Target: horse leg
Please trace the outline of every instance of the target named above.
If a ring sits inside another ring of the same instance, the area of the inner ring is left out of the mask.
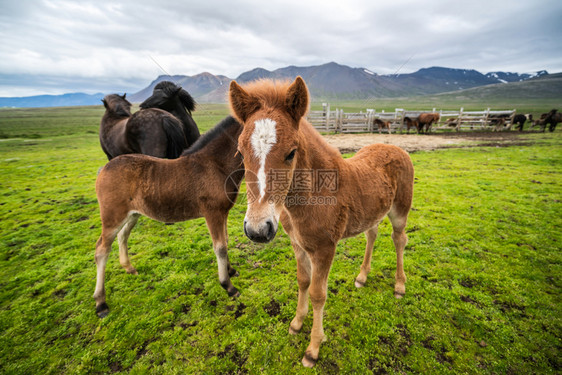
[[[305,319],[308,313],[309,303],[308,299],[309,295],[309,288],[311,280],[311,265],[309,256],[303,249],[294,243],[293,246],[294,251],[297,262],[297,268],[298,296],[298,302],[295,316],[290,324],[289,333],[293,335],[299,333],[302,327],[304,319]]]
[[[228,243],[227,226],[227,213],[219,212],[205,215],[206,222],[212,239],[214,251],[217,259],[219,279],[220,284],[227,292],[230,297],[237,297],[240,295],[239,291],[235,288],[231,282],[230,277],[236,275],[236,270],[230,266],[227,248]]]
[[[310,298],[313,310],[313,324],[311,332],[311,339],[308,347],[302,360],[302,364],[306,367],[313,367],[318,359],[318,355],[321,343],[326,341],[323,328],[323,313],[327,295],[327,281],[333,258],[335,251],[335,246],[330,248],[319,249],[311,256],[312,270],[312,275],[309,290]]]
[[[366,282],[368,274],[371,269],[371,264],[372,254],[374,243],[376,239],[378,231],[378,222],[377,225],[370,229],[365,232],[366,237],[367,241],[364,259],[362,264],[360,273],[355,280],[355,285],[358,289],[364,286]]]
[[[131,231],[136,224],[140,215],[136,213],[130,213],[127,218],[123,227],[118,234],[119,254],[119,258],[121,266],[126,269],[127,273],[132,274],[138,274],[137,270],[131,265],[128,254],[128,239]]]
[[[116,231],[109,231],[102,229],[102,234],[96,244],[95,260],[97,268],[97,275],[95,291],[93,297],[96,302],[96,313],[100,318],[104,318],[109,312],[109,308],[106,302],[106,297],[104,284],[105,282],[105,270],[108,257],[111,250],[111,246],[116,236]]]
[[[393,229],[392,238],[395,246],[397,258],[397,266],[395,278],[396,281],[395,286],[395,291],[394,293],[396,298],[402,298],[405,294],[405,290],[406,276],[404,272],[403,261],[403,257],[404,249],[408,241],[408,238],[405,232],[405,228],[407,220],[407,214],[399,214],[393,209],[388,213]]]

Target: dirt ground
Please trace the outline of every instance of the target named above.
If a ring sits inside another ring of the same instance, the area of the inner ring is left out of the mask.
[[[332,145],[338,148],[341,153],[346,153],[355,152],[364,146],[375,143],[383,143],[396,145],[410,152],[425,150],[433,150],[441,148],[487,146],[493,146],[504,147],[512,145],[520,145],[527,144],[531,142],[526,136],[527,132],[461,132],[459,133],[415,134],[334,134],[324,135],[325,139]]]

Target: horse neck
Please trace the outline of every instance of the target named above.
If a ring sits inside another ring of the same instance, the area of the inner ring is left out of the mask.
[[[100,130],[103,131],[109,131],[123,120],[129,118],[130,114],[127,116],[121,116],[117,115],[114,113],[106,110],[106,111],[103,116],[100,125]],[[125,125],[125,121],[120,124]]]
[[[243,128],[238,123],[231,126],[218,136],[212,140],[200,150],[185,156],[199,158],[202,160],[211,160],[216,166],[220,173],[223,173],[227,177],[234,171],[244,169],[243,160],[237,149],[238,147],[238,138]]]
[[[330,170],[340,170],[343,159],[340,153],[337,149],[330,145],[325,140],[312,125],[305,120],[301,120],[299,127],[299,137],[300,151],[296,167],[298,169],[309,170],[307,169],[319,170],[323,169]]]

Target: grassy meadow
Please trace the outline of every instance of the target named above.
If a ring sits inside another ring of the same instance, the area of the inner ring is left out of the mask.
[[[116,242],[107,265],[106,288],[110,314],[104,319],[97,318],[92,296],[95,285],[94,249],[101,229],[94,185],[97,171],[107,161],[99,145],[97,133],[103,107],[91,107],[0,110],[0,374],[81,374],[86,373],[223,374],[386,374],[510,374],[561,373],[562,361],[562,182],[562,131],[521,135],[533,143],[508,147],[455,148],[411,154],[416,173],[414,202],[407,229],[410,241],[405,250],[406,296],[398,301],[393,296],[395,256],[388,219],[381,224],[374,252],[372,269],[365,287],[357,290],[353,283],[363,258],[365,242],[364,236],[340,241],[329,279],[329,292],[323,320],[328,341],[322,345],[317,366],[311,370],[302,368],[300,361],[309,342],[312,319],[311,311],[299,336],[287,334],[297,303],[296,265],[288,237],[281,229],[274,241],[264,245],[251,243],[243,234],[244,202],[235,205],[229,216],[229,257],[240,275],[232,280],[242,296],[230,299],[218,283],[217,264],[203,218],[170,226],[141,217],[129,240],[131,260],[140,274],[130,276],[120,267]],[[194,116],[202,131],[207,130],[228,112],[225,105],[202,105]],[[530,107],[529,112],[549,111],[551,103]],[[389,109],[401,106],[412,108],[424,103],[388,104]],[[499,103],[499,109],[514,108],[513,103]]]

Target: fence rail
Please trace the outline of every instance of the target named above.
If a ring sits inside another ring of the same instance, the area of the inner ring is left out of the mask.
[[[345,133],[381,131],[375,121],[377,119],[390,123],[390,128],[383,131],[397,132],[405,129],[404,117],[416,118],[422,113],[438,113],[441,119],[432,125],[432,130],[470,130],[489,129],[497,131],[502,130],[509,130],[512,126],[516,110],[494,110],[488,109],[481,111],[465,111],[462,107],[458,111],[448,110],[410,110],[396,108],[394,112],[377,111],[373,109],[368,109],[364,112],[353,113],[345,112],[341,109],[331,110],[329,104],[323,102],[323,109],[319,111],[309,111],[308,120],[318,131]]]

